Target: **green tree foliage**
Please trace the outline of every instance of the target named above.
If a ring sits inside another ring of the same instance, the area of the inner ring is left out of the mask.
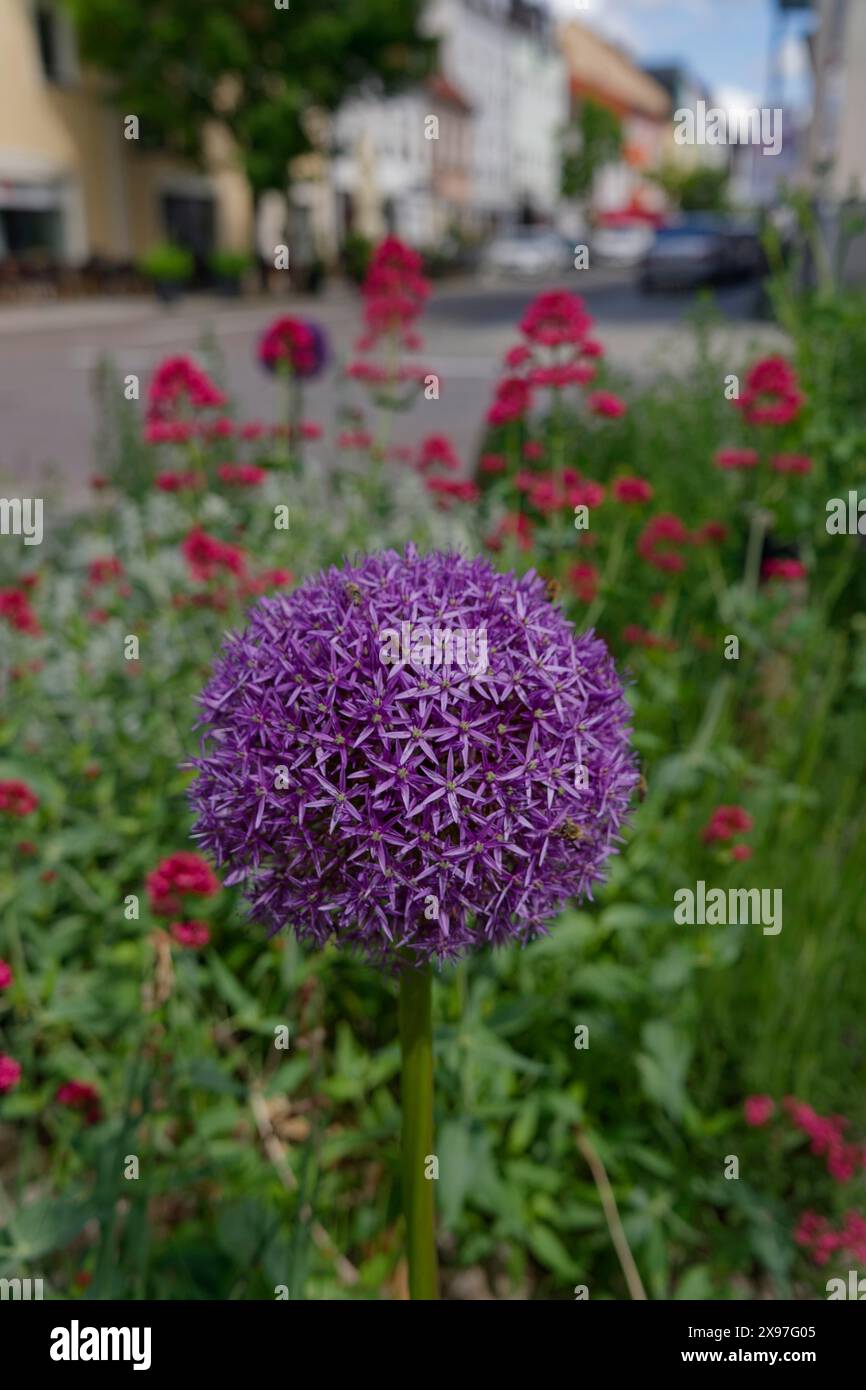
[[[728,195],[729,173],[727,168],[705,167],[683,170],[669,164],[656,175],[657,180],[674,203],[684,212],[726,212],[729,206]]]
[[[619,158],[623,144],[622,125],[617,116],[605,107],[591,100],[585,100],[577,117],[566,130],[562,143],[561,189],[564,197],[579,198],[589,194],[596,171]]]
[[[378,80],[386,92],[414,82],[428,70],[435,45],[417,32],[423,0],[290,0],[289,8],[278,8],[272,0],[121,0],[65,0],[75,20],[83,57],[108,75],[112,100],[139,117],[141,145],[201,161],[204,127],[214,118],[224,123],[236,140],[248,179],[256,194],[287,185],[287,161],[311,148],[308,113],[316,108],[332,111],[347,94],[369,80]]]

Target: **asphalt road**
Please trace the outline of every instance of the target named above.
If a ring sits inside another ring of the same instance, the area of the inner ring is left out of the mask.
[[[94,366],[105,356],[124,373],[135,372],[144,378],[165,355],[195,350],[207,333],[219,342],[241,418],[275,419],[274,384],[255,362],[256,338],[275,314],[289,312],[318,319],[325,327],[339,355],[349,356],[358,330],[358,299],[352,291],[338,285],[317,299],[224,300],[190,297],[167,309],[147,299],[110,299],[0,307],[0,489],[6,495],[59,495],[60,506],[73,506],[87,496],[89,475],[101,470],[94,448],[97,421],[91,389]],[[442,380],[440,401],[423,401],[397,424],[394,442],[410,442],[431,432],[448,432],[468,460],[478,443],[484,414],[504,351],[516,341],[516,324],[522,311],[543,285],[465,281],[436,286],[422,324],[425,341],[423,360]],[[696,346],[688,321],[696,302],[692,294],[640,294],[629,272],[577,271],[567,285],[584,295],[612,364],[643,377],[663,366],[687,371]],[[725,324],[719,333],[734,364],[750,342],[780,342],[777,331],[755,317],[755,288],[748,286],[720,290],[716,300]],[[333,369],[308,390],[304,414],[327,425],[333,421],[340,389]]]

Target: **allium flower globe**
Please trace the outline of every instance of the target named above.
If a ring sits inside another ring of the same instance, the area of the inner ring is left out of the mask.
[[[292,593],[259,600],[243,632],[229,637],[200,700],[204,733],[191,795],[196,814],[195,838],[229,871],[226,883],[244,882],[254,917],[275,931],[288,924],[311,942],[357,946],[375,960],[408,959],[414,964],[457,957],[476,945],[530,939],[571,896],[590,895],[617,843],[637,774],[629,740],[629,708],[605,643],[590,632],[577,636],[536,575],[498,574],[486,559],[439,553],[421,556],[410,546],[403,555],[387,551],[314,577]],[[487,661],[432,664],[422,636],[437,629],[486,635]],[[390,662],[383,659],[385,630],[400,632],[411,623],[412,649]]]

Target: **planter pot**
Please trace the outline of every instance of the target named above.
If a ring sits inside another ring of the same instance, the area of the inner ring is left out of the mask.
[[[183,287],[181,283],[174,281],[160,281],[158,280],[154,282],[154,289],[158,300],[162,303],[167,305],[176,302],[181,298],[183,291]]]

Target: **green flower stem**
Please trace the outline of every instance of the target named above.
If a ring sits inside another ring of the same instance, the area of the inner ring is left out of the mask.
[[[402,1062],[402,1147],[403,1203],[406,1225],[410,1296],[414,1300],[434,1300],[439,1298],[437,1263],[434,1227],[434,1182],[425,1177],[425,1159],[432,1153],[433,1133],[432,1103],[433,1099],[431,976],[428,966],[404,969],[400,982],[399,1021]]]
[[[601,614],[604,610],[609,595],[618,577],[623,557],[626,531],[629,523],[621,517],[615,529],[600,586],[600,593],[592,603],[582,624],[584,630],[595,627]]]
[[[751,512],[744,576],[744,588],[751,598],[757,593],[764,541],[772,516],[764,508],[754,507]]]

